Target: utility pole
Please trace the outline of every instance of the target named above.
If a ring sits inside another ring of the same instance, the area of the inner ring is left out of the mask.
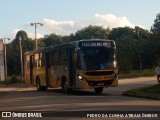
[[[30,23],[30,25],[35,27],[35,37],[36,47],[36,51],[38,49],[37,36],[37,30],[36,32],[37,26],[39,24],[40,26],[44,26],[43,25],[42,23],[37,23],[36,22],[34,23]]]
[[[22,83],[24,81],[23,76],[23,60],[22,53],[23,55],[22,48],[22,39],[20,35],[19,39],[20,45],[20,53],[21,65],[21,77]]]
[[[142,69],[142,63],[141,56],[141,52],[140,50],[139,61],[139,65],[141,71]],[[137,32],[138,38],[137,38],[139,41],[139,29]],[[143,46],[140,46],[141,44],[139,46],[141,47]]]
[[[141,60],[142,58],[141,58],[141,50],[139,55],[139,69],[142,70],[142,60]],[[137,29],[137,31],[136,30],[134,32],[137,35],[137,40],[139,40],[139,37],[140,35],[139,35],[139,30]],[[140,44],[139,45],[141,47]],[[136,32],[138,32],[136,33]],[[139,42],[139,41],[138,42]]]
[[[3,37],[4,43],[3,42],[4,46],[4,57],[5,69],[5,78],[7,78],[7,58],[6,55],[7,57],[6,48],[6,42],[5,44],[6,40],[6,39],[9,40],[11,39],[9,38],[4,38]]]

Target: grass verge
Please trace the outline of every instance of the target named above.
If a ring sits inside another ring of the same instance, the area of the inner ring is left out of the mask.
[[[119,74],[119,78],[130,78],[141,77],[154,76],[155,74],[155,69],[146,69],[144,70],[135,70],[124,72],[120,72]]]
[[[129,96],[140,97],[154,99],[160,100],[160,84],[156,84],[154,85],[153,85],[145,87],[134,89],[133,89],[126,91],[123,92],[122,95]]]
[[[0,84],[3,85],[7,85],[19,83],[22,83],[21,78],[21,77],[13,75],[14,76],[8,77],[3,81],[0,81]]]

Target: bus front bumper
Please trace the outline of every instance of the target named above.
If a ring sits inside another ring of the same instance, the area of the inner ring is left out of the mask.
[[[114,87],[118,86],[118,75],[116,79],[102,80],[97,81],[93,80],[82,81],[81,83],[83,88],[93,88],[104,87],[105,88],[110,87]]]

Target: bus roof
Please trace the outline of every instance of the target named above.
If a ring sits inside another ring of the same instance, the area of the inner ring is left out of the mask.
[[[33,54],[37,52],[42,51],[42,52],[45,51],[49,51],[55,48],[56,50],[57,46],[59,48],[63,46],[68,47],[75,47],[75,45],[78,49],[78,46],[79,48],[78,43],[83,42],[96,41],[96,42],[100,41],[104,41],[105,42],[106,41],[113,42],[114,46],[115,44],[114,40],[104,39],[82,39],[80,40],[70,42],[66,42],[66,43],[59,44],[52,46],[47,47],[36,50],[28,51],[24,53],[27,54]]]

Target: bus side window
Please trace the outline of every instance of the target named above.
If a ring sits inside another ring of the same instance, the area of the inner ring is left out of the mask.
[[[51,60],[52,65],[59,65],[59,54],[58,50],[56,51],[52,51],[52,59],[51,57],[52,62]]]
[[[77,64],[78,54],[76,48],[74,51],[74,63]]]
[[[55,64],[55,60],[54,55],[55,55],[54,51],[52,51],[51,58],[51,65],[54,65]]]
[[[77,58],[77,65],[78,69],[82,69],[81,62],[80,54],[78,50],[78,52],[77,55],[78,53]]]
[[[61,49],[59,53],[59,57],[60,65],[67,65],[67,49]]]
[[[30,55],[26,55],[25,66],[27,68],[31,67],[30,66]]]
[[[36,53],[34,56],[34,63],[35,67],[41,67],[44,63],[43,57],[42,53]]]
[[[38,55],[38,53],[37,53],[35,54],[34,55],[34,66],[37,67],[38,63],[38,58],[39,60]]]

